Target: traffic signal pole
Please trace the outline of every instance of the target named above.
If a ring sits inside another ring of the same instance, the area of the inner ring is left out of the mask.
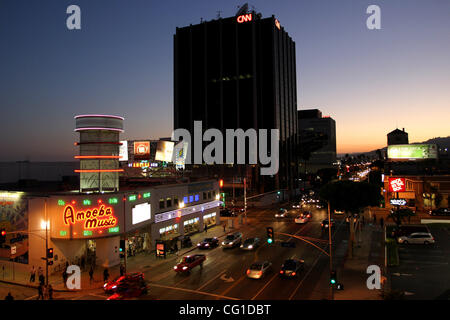
[[[329,237],[329,258],[330,272],[330,276],[333,269],[332,258],[332,246],[331,227],[331,216],[330,207],[330,203],[328,200],[328,219],[329,225],[328,229]],[[333,300],[334,300],[334,294],[333,287],[334,286],[330,285],[330,299]]]
[[[48,287],[48,229],[47,210],[47,199],[44,199],[44,203],[45,219],[45,226],[46,226],[45,230],[46,234],[45,238],[46,244],[45,256],[46,266],[46,287]]]

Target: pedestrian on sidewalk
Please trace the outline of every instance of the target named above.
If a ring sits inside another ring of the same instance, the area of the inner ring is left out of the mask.
[[[31,271],[30,272],[30,283],[33,282],[35,282],[36,272],[36,270],[33,264]]]
[[[53,288],[51,284],[49,284],[47,292],[48,292],[48,298],[49,300],[53,300]]]
[[[14,299],[14,298],[11,294],[11,292],[8,292],[8,294],[5,298],[5,300],[9,301],[13,301]]]
[[[384,225],[384,221],[383,218],[380,218],[380,225],[383,230]]]
[[[123,264],[121,264],[120,267],[120,276],[123,276],[125,272],[125,268]]]
[[[208,227],[206,223],[204,227],[204,232],[207,233],[207,232]]]
[[[67,283],[68,275],[66,270],[64,270],[62,274],[64,288],[67,288]]]
[[[40,266],[38,269],[38,278],[41,278],[39,277],[43,276],[43,270]]]
[[[177,257],[179,255],[179,251],[177,243],[177,240],[174,245],[174,250],[176,254]]]
[[[107,282],[109,277],[109,273],[108,268],[105,268],[103,273],[104,279],[105,284]]]
[[[226,225],[224,222],[223,227],[223,231],[225,234],[226,230]]]
[[[45,277],[43,274],[39,276],[39,281],[41,285],[44,285],[45,281]]]
[[[94,280],[93,275],[94,273],[94,269],[92,265],[91,266],[91,267],[89,271],[90,283],[91,285]]]
[[[44,299],[43,290],[43,286],[41,283],[38,287],[38,297],[37,299],[38,301],[41,297],[43,301]]]

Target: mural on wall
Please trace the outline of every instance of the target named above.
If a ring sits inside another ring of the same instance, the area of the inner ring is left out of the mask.
[[[29,247],[28,240],[28,234],[20,233],[20,231],[28,231],[28,202],[21,192],[4,192],[0,191],[0,229],[7,231],[5,243],[0,243],[0,260],[4,260],[27,264],[28,262],[28,251]]]

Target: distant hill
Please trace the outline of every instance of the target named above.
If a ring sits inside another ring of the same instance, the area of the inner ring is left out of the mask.
[[[410,144],[434,144],[438,145],[439,148],[450,148],[450,136],[446,136],[448,137],[438,137],[430,139],[426,141],[420,142],[413,142]],[[363,154],[367,156],[372,156],[376,155],[376,150],[371,151],[359,153],[349,153],[350,156],[356,156],[360,154]],[[387,147],[383,147],[379,149],[384,153],[387,151]],[[339,157],[344,157],[346,153],[341,153],[336,155]]]

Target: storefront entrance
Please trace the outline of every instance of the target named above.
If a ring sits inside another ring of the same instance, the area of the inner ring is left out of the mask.
[[[92,266],[91,265],[95,266],[96,264],[96,244],[95,240],[87,240],[86,251],[86,261],[88,266]]]

